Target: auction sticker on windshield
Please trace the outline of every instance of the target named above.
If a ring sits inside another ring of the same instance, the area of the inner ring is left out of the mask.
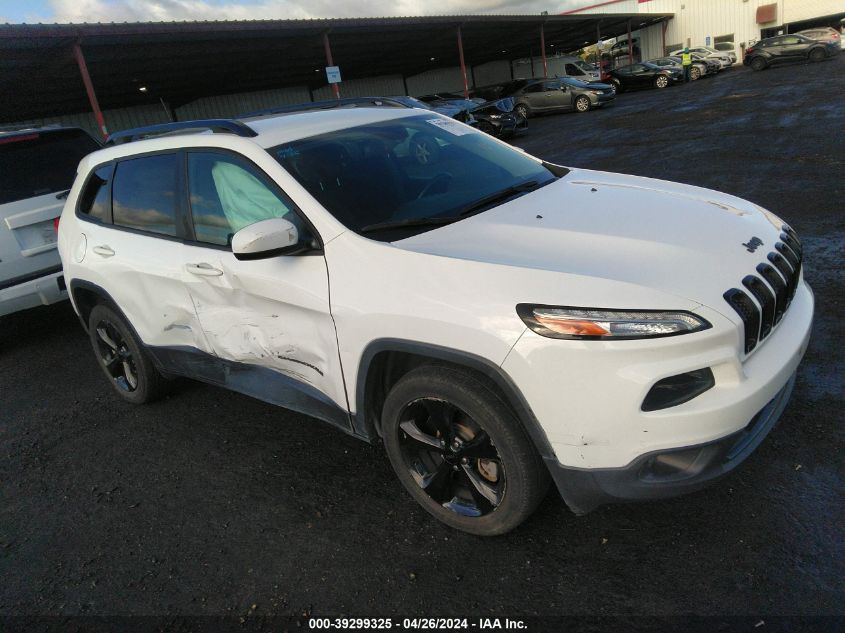
[[[434,125],[447,132],[454,135],[459,136],[474,132],[473,128],[465,125],[457,121],[448,119],[430,119],[425,122]]]

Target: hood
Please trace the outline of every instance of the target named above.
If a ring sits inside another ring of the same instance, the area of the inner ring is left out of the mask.
[[[765,260],[780,231],[759,207],[736,197],[706,189],[659,180],[601,172],[575,169],[558,181],[473,217],[393,243],[396,247],[422,253],[617,281],[641,286],[709,306],[735,321],[736,317],[723,301],[723,293],[733,287],[741,287],[741,280]],[[745,245],[755,236],[764,243],[751,253]]]

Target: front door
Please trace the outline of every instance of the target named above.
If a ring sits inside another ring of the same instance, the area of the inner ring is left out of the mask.
[[[236,259],[230,247],[233,235],[244,226],[278,216],[292,221],[302,236],[314,233],[289,198],[263,172],[245,158],[233,153],[206,149],[187,151],[187,188],[195,240],[185,246],[183,275],[206,339],[224,367],[227,386],[250,395],[348,427],[348,407],[340,365],[336,334],[329,306],[329,288],[326,262],[321,252],[246,261]]]

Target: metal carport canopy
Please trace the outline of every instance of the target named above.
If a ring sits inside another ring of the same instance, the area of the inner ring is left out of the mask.
[[[91,108],[73,51],[76,43],[82,51],[100,107],[108,109],[155,103],[160,97],[175,107],[202,97],[295,86],[314,88],[326,85],[324,35],[328,34],[335,63],[340,66],[344,80],[393,74],[409,76],[437,68],[458,66],[457,36],[459,27],[467,65],[474,66],[488,62],[540,55],[540,33],[543,29],[547,51],[574,50],[595,41],[598,33],[607,39],[670,19],[672,14],[594,14],[590,15],[451,16],[298,20],[27,25],[0,24],[0,121],[15,121],[87,111]]]

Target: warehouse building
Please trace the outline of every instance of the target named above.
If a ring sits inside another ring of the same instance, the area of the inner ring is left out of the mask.
[[[717,44],[734,43],[737,56],[741,58],[742,50],[762,38],[819,26],[830,26],[842,30],[845,17],[845,2],[841,0],[606,0],[568,11],[563,15],[585,15],[617,13],[629,15],[639,13],[671,13],[673,18],[660,25],[635,31],[632,36],[638,39],[643,59],[659,56],[685,46],[713,46]]]

